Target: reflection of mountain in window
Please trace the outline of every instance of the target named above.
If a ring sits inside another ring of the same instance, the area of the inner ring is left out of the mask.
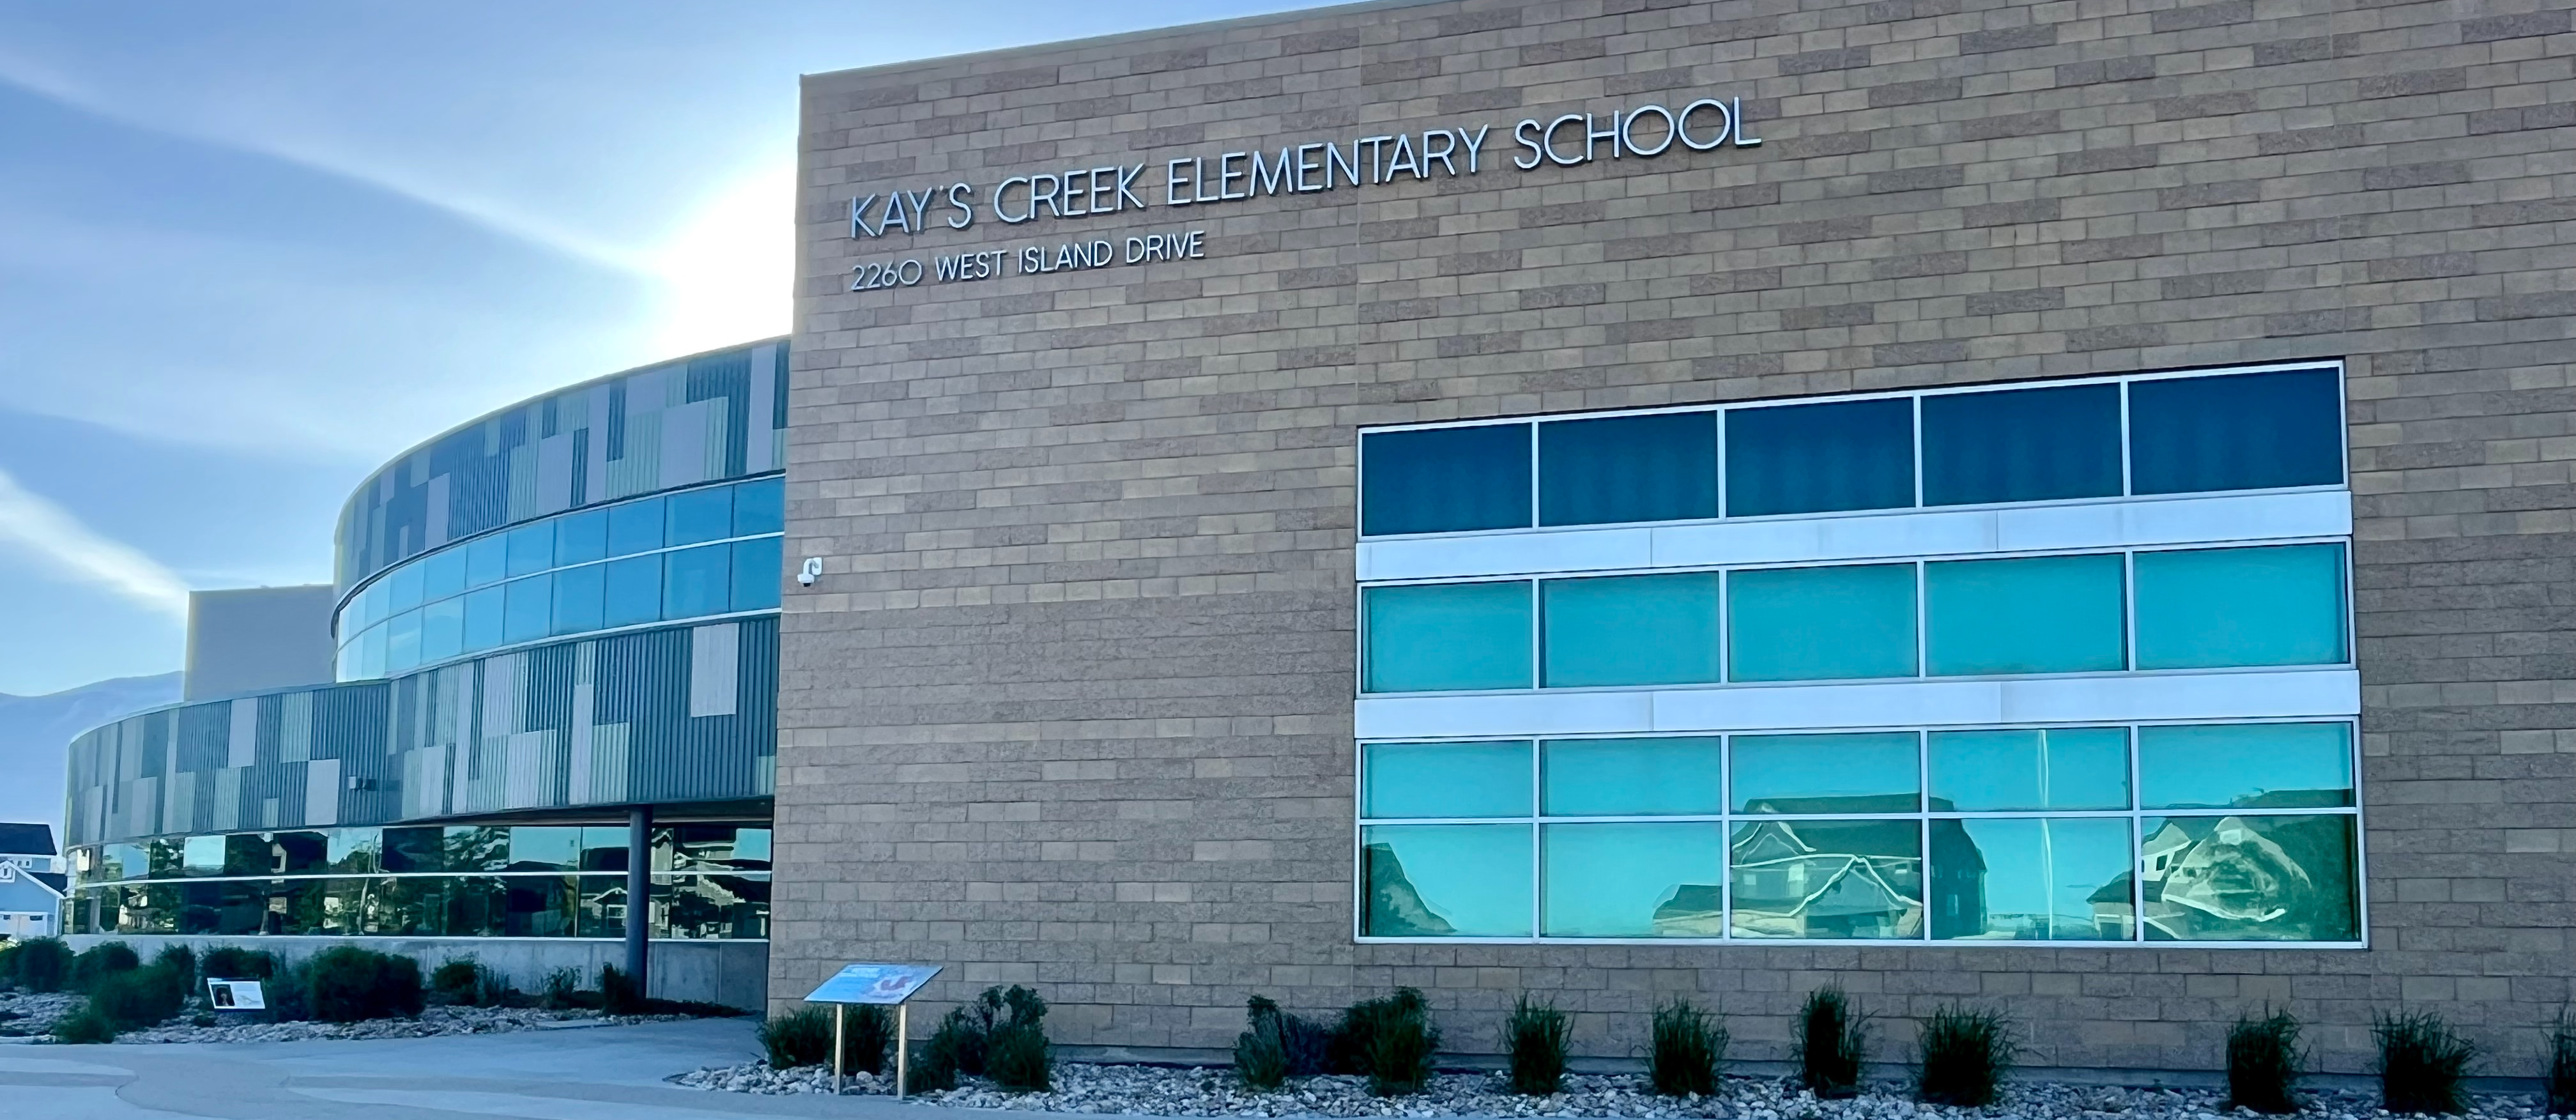
[[[1364,851],[1369,895],[1367,908],[1367,934],[1371,936],[1440,936],[1455,933],[1453,924],[1431,909],[1407,877],[1400,860],[1389,843],[1369,844]]]

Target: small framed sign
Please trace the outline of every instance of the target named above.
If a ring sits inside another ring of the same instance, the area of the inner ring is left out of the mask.
[[[908,1073],[908,999],[942,970],[941,966],[876,963],[852,963],[842,969],[805,996],[807,1002],[834,1004],[833,1091],[836,1095],[842,1091],[843,1073],[842,1064],[846,1006],[851,1004],[895,1006],[897,1036],[894,1050],[896,1059],[895,1098],[899,1101],[905,1096]]]
[[[216,1013],[233,1012],[257,1012],[266,1010],[262,982],[255,980],[232,980],[210,979],[207,981],[209,1005]]]

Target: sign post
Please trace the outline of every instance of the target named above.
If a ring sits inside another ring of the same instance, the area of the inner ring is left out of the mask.
[[[894,1006],[897,1023],[897,1038],[895,1048],[895,1096],[899,1101],[905,1095],[908,1066],[908,999],[942,970],[940,966],[869,963],[854,963],[846,966],[804,997],[807,1003],[829,1003],[834,1005],[833,1083],[835,1096],[843,1092],[844,1064],[845,1010],[849,1004]]]

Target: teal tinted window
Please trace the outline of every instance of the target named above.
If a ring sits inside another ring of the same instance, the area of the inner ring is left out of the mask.
[[[2138,381],[2128,385],[2132,492],[2150,494],[2335,484],[2343,482],[2344,431],[2338,370],[2324,369]]]
[[[388,672],[399,672],[417,665],[419,661],[419,612],[415,610],[399,613],[389,622],[386,659]]]
[[[555,562],[560,565],[578,564],[597,560],[606,557],[607,512],[602,509],[565,516],[558,520],[555,547]]]
[[[664,499],[657,497],[610,506],[606,511],[608,516],[607,537],[608,555],[623,556],[660,548],[664,542]]]
[[[552,606],[551,577],[545,574],[513,581],[505,586],[506,600],[503,628],[503,641],[513,643],[547,637],[551,631]]]
[[[2125,668],[2123,556],[2111,554],[1931,563],[1925,569],[1928,671],[1933,675],[1966,675],[2114,671]]]
[[[493,587],[472,592],[465,596],[464,649],[468,652],[496,647],[504,642],[505,588]]]
[[[1930,821],[1931,878],[1927,888],[1931,935],[1936,939],[2029,940],[2129,940],[2133,937],[2130,821],[2126,818],[2005,818]]]
[[[601,628],[603,617],[605,565],[592,564],[561,570],[553,575],[552,633],[559,635],[585,632]]]
[[[2139,729],[2139,775],[2141,808],[2293,808],[2338,807],[2353,805],[2353,766],[2349,723],[2333,722],[2146,727]]]
[[[1772,681],[1912,676],[1916,674],[1915,568],[1909,564],[1742,571],[1728,573],[1729,680]]]
[[[517,576],[545,570],[553,566],[554,523],[547,521],[512,530],[505,534],[508,575]]]
[[[415,564],[396,569],[387,579],[390,609],[398,612],[418,605],[422,600],[422,575],[421,566]]]
[[[1713,518],[1718,516],[1716,415],[1713,411],[1546,422],[1538,425],[1540,524],[1569,525]]]
[[[1919,812],[1921,775],[1917,735],[1911,731],[1849,734],[1732,736],[1730,742],[1732,766],[1729,797],[1735,809],[1742,812],[1796,814]]]
[[[1522,825],[1449,825],[1371,826],[1362,829],[1364,900],[1362,935],[1388,937],[1525,937],[1531,934],[1533,903],[1532,828]]]
[[[2342,663],[2348,659],[2345,630],[2344,563],[2340,544],[2135,553],[2137,667],[2159,669]]]
[[[1921,398],[1924,502],[1928,506],[2117,496],[2122,492],[2119,384],[2101,384],[1973,393],[1927,395]]]
[[[1369,536],[1522,527],[1531,525],[1530,428],[1525,423],[1368,433],[1362,435],[1362,533]]]
[[[508,843],[508,871],[578,871],[582,829],[578,827],[522,826],[511,827]]]
[[[2120,810],[2130,808],[2127,729],[2112,727],[1934,732],[1928,736],[1931,808],[1937,811]]]
[[[1716,822],[1555,824],[1542,827],[1542,934],[1548,936],[1717,938],[1724,934],[1723,888],[1725,871],[1724,826]]]
[[[722,545],[686,549],[665,553],[662,617],[676,619],[722,613],[728,609],[730,594],[730,548]]]
[[[462,550],[451,549],[434,555],[422,562],[423,582],[422,596],[425,601],[432,601],[459,593],[465,588],[466,553]]]
[[[2146,817],[2141,822],[2140,876],[2147,889],[2143,924],[2148,941],[2359,941],[2354,865],[2353,817],[2348,815],[2282,816]]]
[[[734,487],[713,487],[668,496],[664,499],[667,510],[666,544],[676,546],[723,539],[731,535],[733,515],[732,505]]]
[[[733,552],[731,564],[731,610],[738,611],[774,608],[780,605],[781,579],[781,537],[767,537],[758,539],[738,541],[730,546]]]
[[[1892,399],[1735,409],[1725,412],[1726,515],[1732,517],[1909,507],[1915,504],[1912,400]]]
[[[422,609],[420,656],[423,663],[441,661],[458,655],[462,650],[464,610],[464,600],[460,597],[443,599]]]
[[[1543,685],[1550,687],[1645,685],[1714,682],[1720,680],[1719,577],[1715,572],[1671,575],[1610,577],[1543,581],[1540,585],[1543,610]]]
[[[1614,739],[1549,741],[1542,744],[1542,813],[1558,816],[1597,816],[1715,814],[1723,811],[1722,781],[1723,757],[1719,738]]]
[[[1811,820],[1738,822],[1733,828],[1730,843],[1730,883],[1733,896],[1732,935],[1746,938],[1853,939],[1919,939],[1923,932],[1922,826],[1917,819],[1830,821]]]
[[[481,587],[496,583],[508,577],[507,539],[501,535],[492,535],[478,539],[466,546],[467,564],[467,587]]]
[[[1376,587],[1364,590],[1365,646],[1364,691],[1383,692],[1526,688],[1532,685],[1531,585],[1525,581]]]
[[[606,563],[603,624],[612,627],[652,622],[661,618],[663,558],[656,556],[639,556]]]
[[[1532,811],[1532,745],[1524,740],[1495,742],[1369,744],[1364,746],[1362,816],[1370,818],[1442,818],[1528,816]]]
[[[783,477],[739,484],[734,489],[732,536],[746,536],[783,531]]]

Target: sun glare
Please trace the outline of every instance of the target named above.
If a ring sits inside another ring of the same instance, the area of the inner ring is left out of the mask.
[[[736,177],[702,204],[652,256],[662,287],[662,298],[655,314],[656,353],[690,353],[788,332],[791,315],[793,165],[783,164]]]

